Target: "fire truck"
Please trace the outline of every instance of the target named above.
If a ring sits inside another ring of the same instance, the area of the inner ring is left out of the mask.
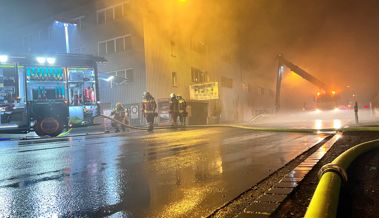
[[[99,114],[98,79],[97,63],[105,61],[103,58],[89,55],[63,54],[57,54],[55,55],[11,55],[13,56],[0,55],[0,133],[26,133],[34,130],[39,136],[56,136],[63,132],[64,129],[72,126],[93,125],[93,119]]]

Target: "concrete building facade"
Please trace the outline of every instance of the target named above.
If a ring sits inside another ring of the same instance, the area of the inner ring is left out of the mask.
[[[189,103],[190,122],[198,123],[222,121],[226,122],[245,121],[258,114],[272,112],[274,95],[273,88],[274,80],[269,77],[261,79],[251,71],[241,67],[235,55],[235,33],[230,25],[218,22],[220,14],[204,13],[211,7],[217,10],[216,4],[197,0],[187,1],[169,0],[165,3],[149,0],[141,1],[125,0],[98,0],[58,15],[50,19],[18,31],[17,35],[3,44],[6,49],[12,52],[51,53],[64,53],[66,48],[65,44],[64,29],[61,22],[54,21],[74,20],[77,26],[69,25],[69,42],[70,52],[90,54],[103,56],[109,61],[99,65],[99,69],[104,79],[112,75],[116,78],[110,81],[100,80],[100,100],[105,108],[114,106],[116,102],[121,102],[127,105],[139,105],[144,91],[150,91],[158,102],[160,111],[164,114],[161,119],[167,118],[167,99],[172,92],[182,95]],[[195,90],[198,95],[189,95]],[[207,90],[212,90],[207,95]]]

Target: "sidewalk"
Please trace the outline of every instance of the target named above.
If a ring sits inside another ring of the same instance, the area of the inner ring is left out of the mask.
[[[343,213],[339,214],[339,217],[373,217],[371,218],[378,217],[379,211],[379,149],[363,155],[353,162],[352,165],[348,171],[349,179],[350,179],[347,186],[343,191],[343,196],[341,194],[340,209]]]
[[[348,189],[340,190],[345,194],[340,196],[341,211],[345,210],[346,213],[338,216],[339,217],[376,217],[379,212],[379,168],[379,151],[377,151],[365,154],[354,162],[349,170],[349,178]],[[332,161],[343,152],[352,147],[360,143],[379,138],[379,132],[353,132],[344,134],[340,140],[336,142],[325,156],[309,173],[293,193],[289,196],[272,216],[273,217],[292,217],[303,217],[312,197],[318,182],[318,178],[317,173],[322,166]],[[351,199],[353,201],[347,201]],[[354,214],[356,216],[350,216]]]

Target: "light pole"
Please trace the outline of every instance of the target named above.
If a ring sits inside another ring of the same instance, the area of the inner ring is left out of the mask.
[[[66,48],[66,53],[70,53],[69,39],[68,28],[68,23],[64,23],[65,38]]]
[[[69,33],[69,26],[72,25],[76,26],[77,25],[77,21],[73,19],[71,19],[59,17],[55,19],[55,23],[59,24],[59,23],[63,24],[64,28],[65,39],[65,43],[66,53],[70,53]]]

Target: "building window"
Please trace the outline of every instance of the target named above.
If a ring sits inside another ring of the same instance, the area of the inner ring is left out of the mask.
[[[105,17],[105,11],[98,11],[97,14],[97,23],[100,24],[105,24],[106,22],[106,17],[105,19],[106,15]]]
[[[125,71],[123,70],[119,70],[121,71],[117,71],[116,74],[117,77],[125,79]]]
[[[99,49],[98,47],[99,51],[98,54],[101,56],[103,56],[107,54],[106,49],[106,42],[99,42]]]
[[[171,55],[172,57],[176,57],[175,52],[175,43],[172,39],[170,42]]]
[[[200,70],[196,68],[192,67],[191,70],[191,72],[192,82],[197,83],[203,83],[208,81],[208,77],[207,73]]]
[[[132,82],[134,78],[134,69],[130,68],[128,69],[126,69],[125,74],[126,74],[125,78],[126,78],[128,82]]]
[[[75,21],[77,25],[77,29],[79,30],[83,30],[84,28],[84,26],[85,16],[80,16],[75,18],[74,17],[74,21]]]
[[[98,53],[100,55],[105,55],[109,54],[118,53],[125,51],[131,48],[131,37],[130,35],[126,35],[124,36],[118,37],[103,41],[100,41],[99,43],[98,50],[99,48]]]
[[[128,7],[128,3],[120,3],[122,4],[118,4],[105,8],[101,9],[97,11],[97,23],[100,24],[105,24],[110,23],[115,20],[120,19],[125,16],[126,16]]]
[[[122,38],[117,38],[116,41],[116,52],[119,52],[117,53],[124,51],[125,51],[125,45],[124,40],[125,42],[124,37],[120,37]]]
[[[177,76],[176,72],[172,72],[172,78],[171,76],[172,81],[172,85],[173,87],[177,87]]]
[[[116,77],[112,80],[112,84],[120,85],[125,83],[128,82],[133,82],[133,79],[134,69],[130,68],[126,69],[122,69],[117,71],[111,72],[108,73],[111,75]]]
[[[123,17],[123,9],[122,5],[119,5],[115,7],[114,10],[115,15],[115,19],[119,19]]]
[[[114,8],[110,8],[105,11],[106,17],[106,18],[105,22],[108,23],[114,20]]]
[[[221,77],[221,85],[222,87],[233,88],[233,79],[228,78],[224,77]]]
[[[132,39],[130,35],[126,35],[125,37],[124,35],[125,45],[125,50],[131,49],[132,47]]]
[[[115,53],[115,42],[114,40],[110,40],[106,42],[106,44],[107,54],[111,54]]]

